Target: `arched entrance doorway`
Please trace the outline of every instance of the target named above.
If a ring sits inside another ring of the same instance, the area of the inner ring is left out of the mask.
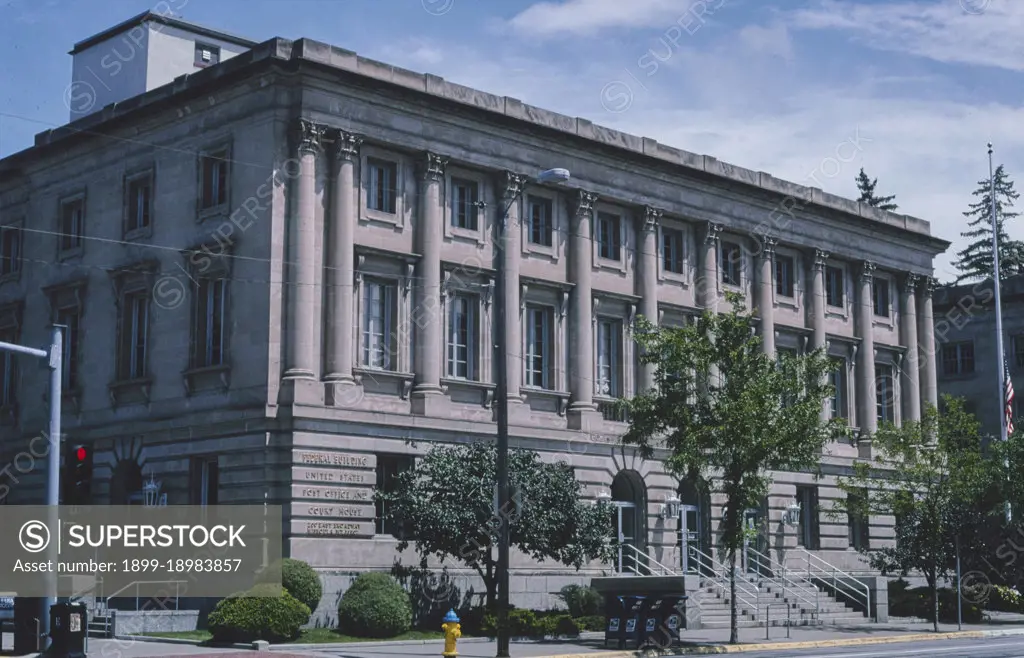
[[[645,554],[647,534],[647,505],[646,486],[642,477],[638,472],[631,470],[619,471],[613,480],[611,488],[612,503],[615,508],[613,522],[618,544],[617,568],[619,572],[643,573],[643,566],[638,559],[638,555]]]
[[[713,569],[711,562],[712,550],[711,531],[710,497],[705,486],[697,480],[689,478],[680,482],[678,494],[680,500],[678,542],[679,542],[683,573],[710,573]]]

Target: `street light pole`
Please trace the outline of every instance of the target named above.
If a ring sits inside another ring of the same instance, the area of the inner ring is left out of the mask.
[[[504,207],[497,225],[497,242],[500,252],[496,262],[495,302],[497,309],[497,325],[495,333],[496,367],[496,387],[495,394],[497,434],[497,456],[496,460],[498,505],[496,512],[499,522],[498,559],[496,567],[498,598],[497,625],[497,658],[510,658],[510,634],[508,626],[509,592],[510,524],[509,468],[508,385],[508,354],[505,301],[507,293],[504,277],[504,255],[507,249],[508,216],[512,206],[520,200],[525,187],[521,186]],[[551,169],[543,172],[536,178],[536,182],[564,182],[571,176],[566,169]]]

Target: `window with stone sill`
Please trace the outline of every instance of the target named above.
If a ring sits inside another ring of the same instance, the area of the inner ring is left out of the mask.
[[[524,383],[528,386],[544,389],[553,390],[554,386],[553,367],[554,309],[549,307],[534,305],[528,305],[525,314],[526,325],[524,334],[525,338],[524,362],[525,368]]]
[[[526,205],[529,243],[550,248],[553,244],[554,224],[553,203],[550,198],[528,195]]]
[[[367,209],[387,214],[397,214],[398,178],[399,168],[397,163],[377,158],[370,157],[366,158],[367,171]]]
[[[220,208],[228,204],[230,179],[230,149],[226,147],[221,147],[202,153],[199,162],[200,176],[200,210],[214,210]]]
[[[228,321],[227,314],[228,292],[228,279],[224,276],[212,276],[197,279],[194,291],[191,351],[191,369],[200,369],[226,365],[228,350],[227,339]]]
[[[130,237],[144,233],[151,228],[154,196],[154,178],[152,172],[146,172],[126,178],[125,185],[125,214],[124,235]]]
[[[890,294],[890,281],[886,278],[877,276],[873,279],[872,286],[873,310],[875,316],[888,319],[891,313]]]
[[[833,389],[832,395],[830,399],[830,414],[832,418],[849,419],[847,362],[844,358],[836,357],[831,359],[832,365],[834,369],[829,375],[829,383]]]
[[[20,227],[10,226],[0,227],[0,278],[7,277],[14,277],[20,272],[22,264],[21,250],[22,246],[22,232]]]
[[[622,216],[607,212],[597,212],[597,232],[598,254],[599,258],[619,262],[622,258]]]
[[[622,322],[618,320],[605,318],[599,318],[597,322],[597,366],[596,370],[597,378],[596,394],[603,397],[618,398],[623,397],[623,367]]]
[[[138,380],[146,378],[148,373],[149,298],[148,291],[135,291],[124,295],[119,326],[118,365],[117,369],[118,381],[125,382]]]
[[[0,351],[0,408],[14,408],[17,404],[17,388],[19,376],[18,365],[18,355],[8,351]],[[0,342],[17,344],[19,339],[16,326],[0,328]],[[0,421],[5,420],[0,417]]]
[[[662,245],[662,263],[663,271],[680,275],[684,274],[684,234],[682,230],[664,227],[661,229]]]
[[[453,177],[451,181],[451,225],[455,228],[471,231],[479,231],[480,195],[479,182],[463,178]]]
[[[777,254],[774,259],[775,269],[775,291],[777,295],[788,298],[793,298],[795,295],[795,263],[793,258],[785,255]]]
[[[841,267],[831,266],[826,266],[825,275],[826,303],[828,306],[836,308],[843,308],[845,297],[845,281],[844,272]]]
[[[477,338],[479,334],[479,301],[477,297],[457,292],[449,298],[448,307],[447,374],[452,378],[475,381],[479,380]]]
[[[415,459],[412,455],[389,454],[376,454],[376,491],[385,494],[391,494],[395,492],[398,478],[401,474],[414,468]],[[403,520],[389,517],[391,503],[378,499],[375,505],[376,526],[374,531],[379,535],[391,535],[398,539],[406,539],[411,538],[411,526]]]
[[[60,208],[59,237],[59,249],[62,254],[69,254],[82,248],[84,239],[85,205],[84,196],[62,201]]]
[[[973,341],[966,341],[942,346],[942,367],[943,375],[950,376],[958,376],[974,373],[974,346]]]
[[[80,337],[81,328],[80,323],[81,311],[76,307],[67,307],[56,310],[56,323],[64,327],[62,350],[62,369],[61,378],[63,391],[68,392],[76,390],[79,382],[79,363],[81,354]]]
[[[730,242],[722,242],[720,249],[720,270],[723,284],[734,286],[740,286],[742,283],[742,261],[743,257],[742,250],[738,244]]]
[[[362,325],[362,367],[388,371],[397,371],[398,367],[397,323],[398,311],[397,303],[398,295],[398,286],[393,282],[377,279],[366,279],[363,284]]]
[[[895,411],[896,393],[893,367],[888,365],[875,365],[876,398],[876,415],[879,423],[888,422],[895,423]]]

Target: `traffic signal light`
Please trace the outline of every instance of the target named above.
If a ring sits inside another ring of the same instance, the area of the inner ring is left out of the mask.
[[[65,446],[64,467],[64,488],[63,505],[86,505],[90,503],[93,459],[93,453],[91,445],[70,443]]]

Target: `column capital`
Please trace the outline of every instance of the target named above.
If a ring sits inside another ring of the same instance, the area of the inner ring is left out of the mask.
[[[707,229],[704,240],[705,244],[717,242],[723,229],[723,225],[709,222],[707,225]]]
[[[334,132],[334,140],[335,156],[338,161],[354,161],[358,156],[360,147],[363,141],[363,137],[339,129]]]
[[[778,243],[778,239],[768,236],[764,236],[761,241],[761,251],[760,255],[762,259],[769,260],[773,259],[775,254],[775,250]]]
[[[595,194],[584,190],[578,190],[575,197],[575,213],[576,217],[589,215],[593,210],[594,205],[599,197]]]
[[[814,250],[813,266],[815,270],[820,270],[824,268],[830,256],[830,252],[825,251],[818,249]]]
[[[928,276],[924,276],[921,283],[922,291],[926,297],[931,297],[938,285],[937,281],[934,277]]]
[[[867,261],[863,261],[861,266],[860,277],[862,283],[869,283],[873,281],[874,273],[876,266],[875,262]]]
[[[913,295],[917,288],[921,278],[921,276],[915,273],[906,273],[904,281],[904,291]]]
[[[663,211],[651,206],[644,206],[643,230],[646,232],[656,232],[663,216]]]
[[[295,125],[295,133],[297,145],[297,150],[301,153],[319,153],[323,146],[324,138],[326,130],[325,126],[300,117]]]
[[[522,193],[526,178],[524,175],[519,174],[509,171],[503,172],[500,184],[502,191],[502,198],[507,199],[513,199],[517,197]]]
[[[421,169],[420,173],[425,181],[443,181],[445,170],[449,159],[432,152],[426,152],[424,159],[421,163]]]

